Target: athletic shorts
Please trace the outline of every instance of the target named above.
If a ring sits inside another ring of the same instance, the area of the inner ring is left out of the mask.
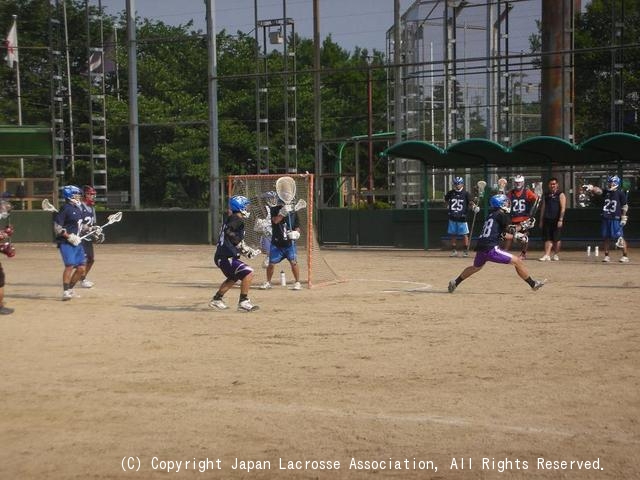
[[[557,242],[561,240],[561,233],[562,229],[557,227],[558,220],[554,219],[545,219],[542,228],[542,233],[543,241],[548,241]]]
[[[80,266],[86,264],[86,257],[84,249],[82,245],[74,246],[69,243],[65,242],[59,245],[61,256],[65,267],[73,266],[74,267]]]
[[[95,261],[94,260],[94,247],[93,242],[87,241],[83,241],[82,244],[83,248],[84,248],[87,261],[87,263]]]
[[[490,262],[502,264],[509,264],[514,256],[508,252],[502,250],[497,246],[492,249],[484,251],[477,251],[474,260],[474,266],[478,268],[484,266],[485,263]]]
[[[272,242],[269,254],[269,264],[275,264],[279,263],[285,258],[291,262],[297,262],[297,250],[295,244],[288,247],[281,247],[275,246]]]
[[[248,275],[253,272],[253,269],[238,258],[232,257],[214,257],[214,262],[223,273],[227,279],[234,281],[240,281]]]
[[[623,236],[623,228],[620,224],[620,220],[612,219],[602,219],[601,226],[601,237],[604,239],[617,239]]]
[[[463,236],[469,234],[469,230],[468,225],[466,221],[460,221],[448,220],[448,235],[456,235]]]

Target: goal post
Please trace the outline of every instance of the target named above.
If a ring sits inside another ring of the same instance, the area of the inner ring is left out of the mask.
[[[251,247],[260,249],[263,254],[253,259],[242,259],[254,268],[254,286],[266,282],[266,270],[269,254],[267,240],[271,239],[265,226],[270,226],[268,192],[276,193],[276,182],[283,177],[291,177],[295,182],[295,197],[291,202],[292,207],[297,208],[296,213],[301,230],[301,236],[296,242],[300,278],[300,282],[310,288],[330,283],[334,283],[341,280],[323,258],[316,235],[314,212],[314,174],[262,174],[258,175],[233,175],[228,177],[228,192],[229,198],[235,195],[243,195],[251,201],[249,208],[250,216],[245,221],[245,242]],[[293,279],[289,263],[286,259],[277,265],[272,280],[274,284],[278,284],[280,271],[284,271],[288,284],[292,283]]]

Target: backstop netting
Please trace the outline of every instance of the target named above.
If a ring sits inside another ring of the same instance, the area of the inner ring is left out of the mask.
[[[251,215],[245,222],[245,243],[253,248],[259,248],[263,254],[253,259],[242,258],[245,262],[253,267],[255,273],[253,285],[259,285],[266,281],[266,270],[269,254],[266,250],[264,241],[268,236],[263,227],[265,219],[269,219],[269,210],[265,196],[265,192],[276,192],[276,182],[278,178],[286,176],[294,179],[296,186],[295,198],[291,203],[295,206],[301,200],[306,201],[306,207],[296,210],[301,230],[301,236],[296,242],[300,275],[300,282],[311,288],[341,280],[323,257],[317,241],[314,220],[314,207],[313,196],[314,176],[310,174],[301,174],[279,175],[265,174],[267,175],[237,175],[228,177],[228,190],[229,198],[234,195],[242,195],[248,198],[251,202],[249,209]],[[276,266],[271,283],[278,286],[280,279],[280,271],[284,272],[289,286],[294,281],[288,261],[284,260]]]

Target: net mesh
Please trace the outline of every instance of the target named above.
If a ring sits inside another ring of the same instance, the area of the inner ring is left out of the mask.
[[[296,211],[301,229],[301,236],[296,242],[301,283],[309,288],[316,287],[340,281],[338,276],[323,257],[317,241],[313,213],[313,188],[314,176],[310,174],[291,174],[286,176],[293,178],[296,184],[296,195],[290,204],[295,205],[301,200],[306,201],[306,207]],[[238,176],[230,176],[228,180],[228,196],[243,195],[251,201],[249,208],[250,216],[245,222],[245,241],[247,245],[261,250],[263,254],[253,259],[242,259],[254,269],[254,285],[260,285],[266,281],[266,269],[268,261],[268,251],[265,244],[266,235],[261,225],[269,218],[266,192],[276,192],[276,181],[284,175],[242,175]],[[284,260],[275,267],[272,283],[278,283],[280,279],[280,271],[284,272],[288,285],[294,281],[288,261]]]

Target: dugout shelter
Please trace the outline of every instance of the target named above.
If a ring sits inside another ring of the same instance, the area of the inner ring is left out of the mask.
[[[623,180],[623,188],[628,191],[630,200],[637,198],[640,169],[640,136],[621,132],[611,132],[592,137],[577,145],[557,137],[545,136],[531,137],[510,147],[483,138],[471,138],[454,143],[443,149],[429,142],[410,140],[397,143],[387,148],[381,155],[421,161],[423,165],[423,198],[429,199],[429,189],[440,183],[444,193],[451,184],[450,180],[454,175],[465,177],[467,189],[477,196],[486,209],[488,197],[495,191],[497,178],[503,177],[510,179],[517,174],[524,174],[528,184],[543,181],[546,187],[546,180],[553,176],[557,177],[569,199],[569,208],[578,208],[577,198],[581,186],[586,183],[602,184],[607,175],[617,173]],[[429,248],[428,220],[429,208],[423,208],[424,250]],[[480,180],[487,181],[485,192],[472,191],[472,187]]]

